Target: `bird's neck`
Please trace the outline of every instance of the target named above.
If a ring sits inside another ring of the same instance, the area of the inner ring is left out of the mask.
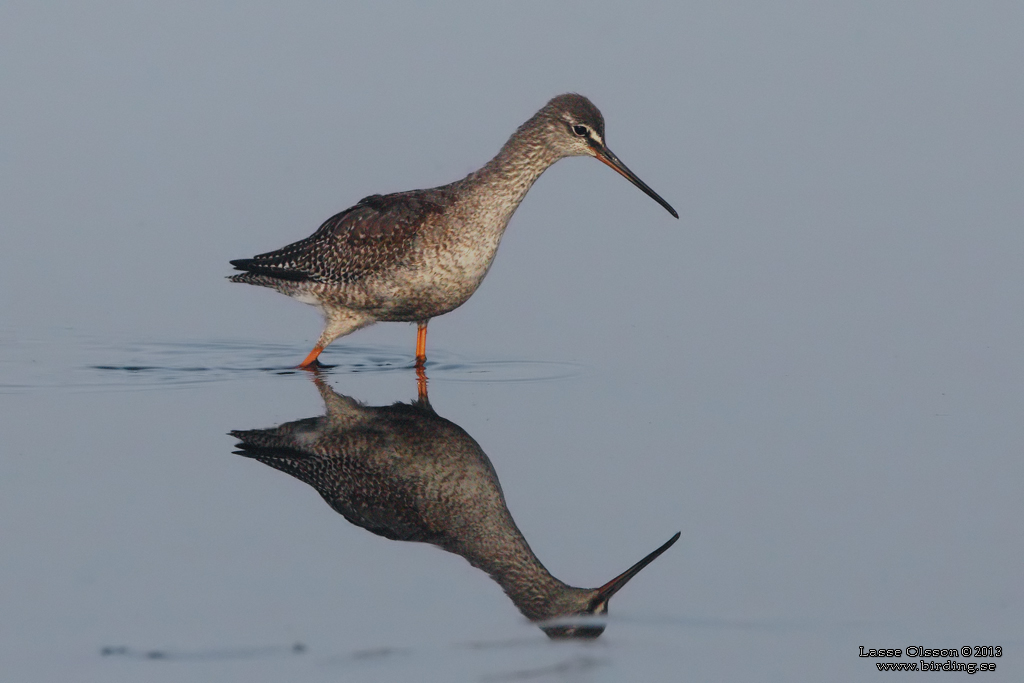
[[[473,565],[487,572],[500,586],[521,612],[529,619],[535,621],[556,617],[575,610],[591,591],[570,586],[554,577],[535,556],[517,528],[503,533],[490,535],[486,542],[486,548],[473,549],[464,547],[456,551],[463,556]]]
[[[479,170],[471,174],[463,181],[471,190],[469,194],[478,209],[492,214],[502,230],[533,184],[545,170],[562,157],[545,142],[544,127],[548,125],[546,120],[538,114],[526,122],[512,135],[495,157]]]

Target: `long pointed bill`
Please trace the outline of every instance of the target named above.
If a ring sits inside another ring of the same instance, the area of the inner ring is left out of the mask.
[[[680,532],[678,532],[664,544],[638,562],[626,571],[599,588],[597,590],[597,594],[591,604],[598,605],[606,602],[630,580],[639,572],[663,553],[677,541],[680,537]]]
[[[605,146],[601,145],[600,146],[591,141],[591,145],[594,150],[596,158],[604,163],[626,178],[632,183],[653,199],[669,212],[672,216],[678,219],[678,214],[671,205],[670,205],[641,180]]]

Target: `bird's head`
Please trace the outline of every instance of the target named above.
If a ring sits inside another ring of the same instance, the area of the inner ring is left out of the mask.
[[[579,94],[569,93],[552,98],[540,112],[548,123],[547,142],[561,156],[591,156],[601,161],[623,176],[657,202],[672,215],[678,219],[678,212],[633,173],[606,145],[604,117],[595,105],[587,98]]]
[[[607,615],[609,599],[638,573],[675,543],[681,535],[677,532],[672,538],[624,572],[602,586],[594,589],[586,589],[572,588],[563,597],[563,602],[555,616],[540,623],[540,627],[551,639],[594,639],[601,635],[605,629],[605,624],[602,620],[591,618]]]

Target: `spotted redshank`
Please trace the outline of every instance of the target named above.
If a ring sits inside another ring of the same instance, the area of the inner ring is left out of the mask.
[[[487,273],[510,218],[538,177],[555,162],[569,156],[592,156],[613,168],[678,218],[677,212],[621,162],[605,143],[604,119],[600,111],[586,98],[577,94],[563,94],[552,99],[512,135],[495,157],[482,168],[453,183],[435,188],[366,197],[354,206],[326,220],[313,235],[275,251],[230,262],[240,273],[229,278],[233,281],[268,287],[321,309],[326,320],[325,329],[301,366],[311,366],[325,347],[335,339],[378,321],[417,322],[416,362],[420,367],[426,359],[426,335],[428,320],[457,308],[473,294]]]
[[[370,407],[335,392],[316,374],[314,380],[326,405],[326,415],[286,423],[274,428],[230,432],[240,441],[237,452],[294,476],[315,488],[330,506],[352,523],[388,539],[425,542],[464,557],[470,564],[488,573],[503,589],[519,610],[553,638],[595,638],[604,631],[604,624],[587,617],[606,615],[610,598],[635,575],[679,539],[679,533],[625,572],[598,588],[572,587],[551,575],[531,550],[508,510],[496,472],[477,442],[457,425],[437,415],[423,395],[415,403]]]

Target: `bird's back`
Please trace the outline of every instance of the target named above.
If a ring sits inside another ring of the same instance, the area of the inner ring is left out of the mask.
[[[232,281],[267,285],[266,278],[289,281],[306,281],[331,285],[346,285],[366,280],[376,274],[399,266],[414,253],[428,226],[453,203],[453,193],[446,187],[370,196],[324,222],[313,235],[279,249],[247,259],[231,260],[233,267],[246,272],[233,276]]]
[[[239,453],[287,473],[314,487],[334,509],[353,523],[379,535],[395,540],[430,542],[450,550],[460,543],[451,537],[463,517],[492,519],[498,526],[509,524],[500,485],[489,461],[474,440],[459,427],[435,414],[431,409],[406,403],[383,407],[359,407],[360,419],[352,421],[326,416],[290,422],[273,429],[237,431],[231,433],[241,440]]]

